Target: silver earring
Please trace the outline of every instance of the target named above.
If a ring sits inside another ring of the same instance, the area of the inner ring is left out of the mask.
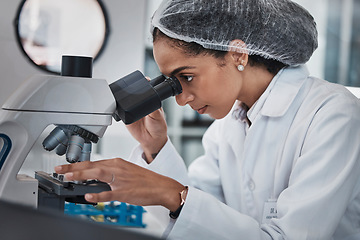
[[[239,64],[237,68],[240,72],[244,71],[244,67],[241,63],[240,66]]]

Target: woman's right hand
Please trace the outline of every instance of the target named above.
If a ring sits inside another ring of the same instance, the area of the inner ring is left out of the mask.
[[[167,127],[164,115],[163,109],[161,108],[148,115],[141,119],[131,124],[127,125],[127,128],[132,135],[140,144],[144,151],[145,156],[148,163],[152,162],[156,155],[162,148],[166,144],[167,140]]]
[[[136,205],[146,206],[153,205],[161,205],[167,208],[171,211],[175,211],[179,207],[180,203],[179,194],[185,187],[175,180],[157,173],[120,158],[95,161],[85,161],[54,167],[57,174],[65,174],[65,178],[70,181],[82,181],[91,179],[95,179],[107,183],[111,187],[111,191],[106,191],[99,193],[88,193],[84,196],[87,201],[95,203],[99,202],[118,201]]]

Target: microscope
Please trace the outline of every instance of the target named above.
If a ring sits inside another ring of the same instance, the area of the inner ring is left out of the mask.
[[[18,173],[28,154],[41,134],[50,124],[55,126],[49,135],[43,140],[43,148],[48,151],[54,150],[60,156],[64,155],[69,163],[84,161],[89,161],[92,147],[102,137],[113,118],[117,121],[122,121],[126,124],[132,123],[161,107],[161,103],[163,100],[181,93],[182,89],[179,81],[174,77],[170,78],[162,75],[149,81],[144,76],[140,71],[136,71],[110,84],[103,79],[92,78],[92,58],[76,56],[63,56],[61,76],[40,75],[29,78],[13,93],[0,110],[0,199],[18,204],[31,206],[37,208],[49,207],[63,210],[65,201],[80,203],[87,203],[83,196],[87,193],[96,193],[110,190],[109,185],[103,182],[92,180],[81,182],[74,182],[66,181],[62,175],[40,171],[35,172],[35,178]]]

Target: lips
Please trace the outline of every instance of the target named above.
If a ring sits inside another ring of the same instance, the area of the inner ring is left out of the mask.
[[[204,114],[207,108],[207,105],[203,107],[196,110],[199,114]]]

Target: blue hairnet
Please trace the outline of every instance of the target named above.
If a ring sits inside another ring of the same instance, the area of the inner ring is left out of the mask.
[[[194,42],[199,44],[208,49],[227,51],[234,51],[251,55],[258,55],[263,57],[277,60],[288,65],[296,65],[306,63],[318,46],[316,24],[309,12],[299,5],[289,0],[164,0],[154,14],[152,20],[152,29],[157,28],[166,35],[170,37],[188,42]],[[235,45],[230,45],[231,41],[235,39],[241,39],[245,44]]]

